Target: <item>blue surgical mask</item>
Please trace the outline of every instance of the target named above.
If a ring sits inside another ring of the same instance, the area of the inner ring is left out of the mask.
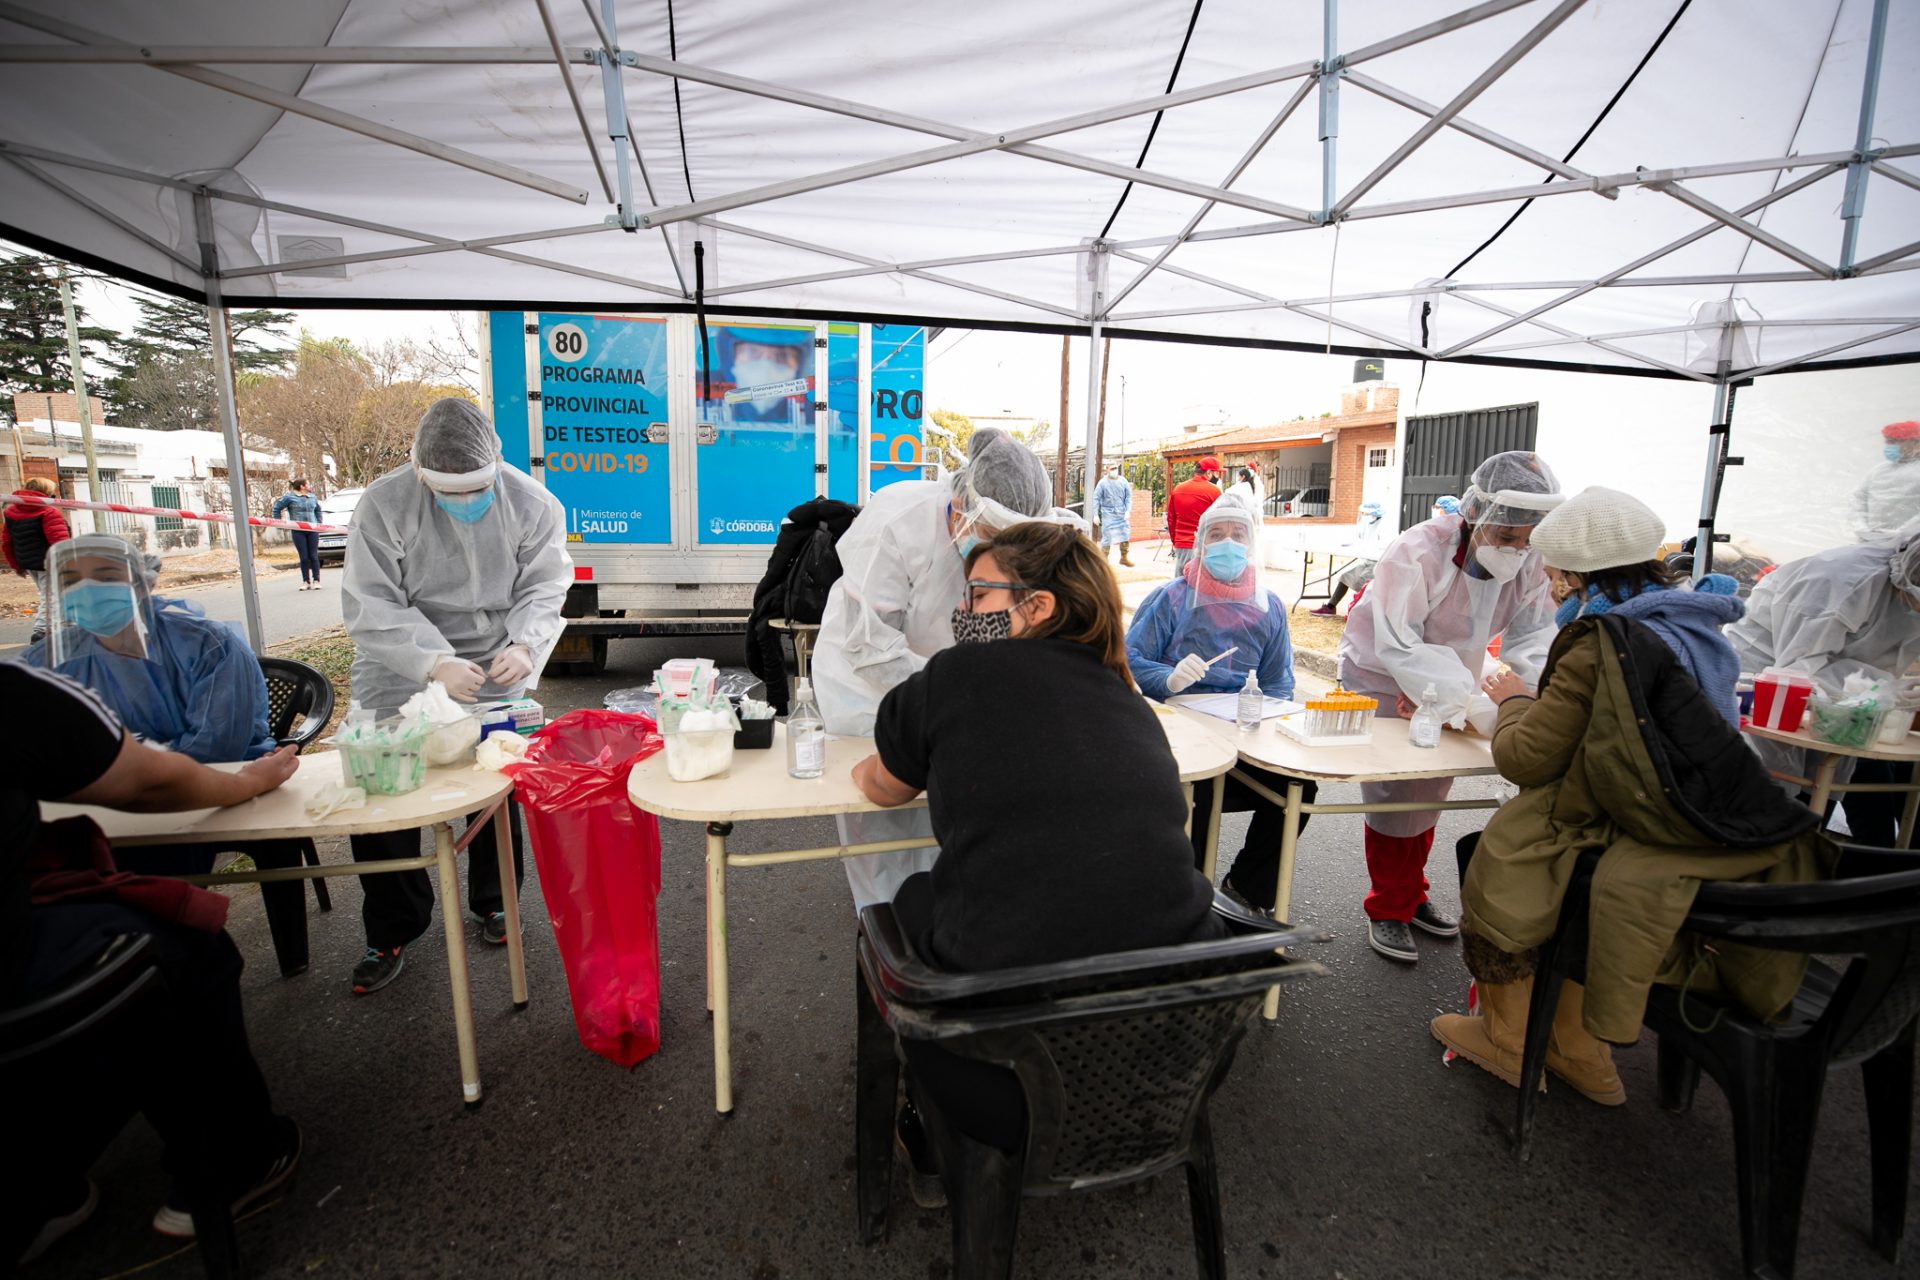
[[[982,539],[970,532],[961,538],[955,545],[963,563],[973,552]]]
[[[136,611],[136,598],[132,584],[85,580],[63,589],[61,597],[62,613],[65,619],[102,638],[118,635],[134,622]]]
[[[437,506],[455,520],[462,523],[475,523],[490,509],[494,499],[494,490],[489,488],[475,494],[457,497],[435,493],[434,500]]]
[[[1237,581],[1246,570],[1248,563],[1248,550],[1244,544],[1234,541],[1222,541],[1206,545],[1202,557],[1205,570],[1216,580],[1229,583]]]
[[[1903,447],[1897,444],[1888,444],[1883,447],[1883,455],[1889,462],[1900,462],[1904,456]]]

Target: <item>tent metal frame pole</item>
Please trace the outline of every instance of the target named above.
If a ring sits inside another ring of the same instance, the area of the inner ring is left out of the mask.
[[[586,116],[584,105],[577,86],[572,78],[570,68],[547,0],[534,0],[570,103],[606,200],[613,204],[616,198],[595,138]]]
[[[614,228],[603,222],[512,233],[463,241],[444,241],[400,248],[317,258],[275,261],[255,266],[233,268],[222,273],[224,279],[238,279],[320,267],[392,260],[510,244],[604,233]]]
[[[1072,244],[1011,251],[911,260],[897,263],[883,262],[831,271],[735,285],[706,291],[708,299],[776,288],[857,278],[879,274],[902,273],[929,270],[947,266],[1007,262],[1040,257],[1079,255],[1085,251],[1085,245]]]
[[[1530,52],[1584,4],[1587,0],[1562,0],[1554,9],[1425,122],[1328,211],[1330,218],[1339,218],[1356,202],[1443,128],[1455,116]]]
[[[1323,0],[1323,52],[1316,79],[1319,90],[1318,113],[1318,139],[1321,149],[1322,197],[1316,220],[1323,225],[1332,221],[1337,197],[1338,90],[1344,64],[1338,54],[1337,37],[1338,0]]]
[[[1896,248],[1854,265],[1852,274],[1866,274],[1920,252],[1920,240]]]
[[[154,69],[323,123],[579,204],[585,204],[589,194],[573,185],[500,162],[246,80],[196,66],[156,63]],[[26,10],[12,3],[0,3],[0,18],[83,45],[109,40],[95,31]]]
[[[1912,189],[1920,191],[1920,177],[1908,173],[1881,160],[1873,160],[1870,165],[1873,171]]]
[[[1086,433],[1083,448],[1083,468],[1081,514],[1092,527],[1091,492],[1102,461],[1093,454],[1100,433],[1099,424],[1102,373],[1104,360],[1102,340],[1112,255],[1105,241],[1096,239],[1089,246],[1086,266],[1090,288],[1087,312],[1090,339],[1087,378]],[[1061,486],[1065,491],[1065,478],[1063,474]]]
[[[1536,0],[1489,0],[1489,2],[1476,5],[1364,47],[1346,55],[1343,62],[1348,66],[1373,59],[1451,32],[1534,2]]]
[[[1562,345],[1566,341],[1595,346],[1625,358],[1693,380],[1710,381],[1710,377],[1700,372],[1614,345],[1607,335],[1587,336],[1578,334],[1537,318],[1532,323],[1557,335],[1562,341],[1548,345]],[[1489,311],[1508,316],[1516,314],[1514,310],[1474,294],[1461,294],[1462,301]],[[1663,332],[1692,332],[1694,327],[1677,327]]]
[[[136,45],[116,43],[91,43],[82,45],[0,44],[0,64],[140,64],[158,66],[176,64],[260,65],[315,64],[342,65],[527,65],[548,61],[550,56],[535,49],[510,46],[426,46]],[[574,49],[567,53],[568,62],[587,64],[592,60],[587,49]]]
[[[1219,185],[1227,189],[1239,178],[1316,86],[1318,80],[1308,79],[1302,81],[1288,101],[1243,154]],[[1107,312],[1119,305],[1127,296],[1156,271],[1218,205],[1218,201],[1208,200],[1189,219],[1183,228],[1152,262],[1147,265],[1113,296],[1107,305]]]
[[[92,213],[124,233],[140,241],[161,255],[191,272],[198,273],[199,265],[165,243],[20,156],[0,153],[0,159],[25,173],[45,186]]]
[[[1900,335],[1920,328],[1920,320],[1833,345],[1814,352],[1798,355],[1788,360],[1745,371],[1740,376],[1744,379],[1750,379],[1774,373],[1842,351]]]
[[[1711,220],[1708,224],[1558,297],[1511,318],[1439,352],[1438,358],[1450,358],[1507,329],[1526,322],[1684,247],[1722,228],[1722,223]],[[1819,169],[1748,203],[1736,211],[1737,216],[1743,217],[1795,193],[1837,171],[1840,166],[1827,166]]]
[[[601,0],[604,22],[598,26],[608,45],[595,53],[600,72],[603,104],[608,134],[614,147],[619,196],[617,223],[625,231],[632,232],[638,228],[638,215],[634,205],[629,150],[630,136],[618,46],[612,42],[617,38],[614,0]]]
[[[1920,324],[1920,317],[1877,317],[1856,319],[1812,318],[1779,321],[1757,320],[1742,321],[1743,326],[1752,329],[1772,327],[1795,328],[1884,326],[1892,325]],[[1594,343],[1644,337],[1697,333],[1699,325],[1674,325],[1591,335],[1575,335],[1542,322],[1541,326],[1581,343]],[[1561,340],[1536,340],[1482,348],[1479,353],[1485,355],[1565,345]],[[1466,300],[1479,301],[1463,294]],[[1489,305],[1490,310],[1503,310]],[[1711,380],[1709,375],[1697,375]]]
[[[230,333],[218,269],[218,253],[210,197],[202,190],[192,200],[201,255],[207,319],[221,427],[228,458],[228,476],[244,618],[249,644],[256,656],[266,652],[250,526],[246,523],[249,513],[246,462],[237,414],[236,393],[230,347]]]
[[[1833,267],[1812,255],[1696,194],[1679,183],[1650,184],[1650,189],[1663,193],[1813,271],[1830,279],[1838,277]]]
[[[1567,179],[1587,180],[1594,176],[1457,115],[1446,122],[1447,127]],[[1348,69],[1343,77],[1346,81],[1383,99],[1422,115],[1430,117],[1438,115],[1442,108],[1405,91],[1369,76]]]
[[[1855,142],[1856,159],[1849,165],[1841,212],[1843,228],[1839,267],[1841,274],[1852,274],[1871,167],[1868,156],[1882,68],[1890,0],[1874,0]]]
[[[1732,325],[1723,327],[1720,371],[1714,381],[1715,391],[1694,556],[1692,577],[1696,583],[1712,571],[1716,516],[1725,467],[1739,461],[1728,456],[1734,393],[1724,356],[1731,348]]]

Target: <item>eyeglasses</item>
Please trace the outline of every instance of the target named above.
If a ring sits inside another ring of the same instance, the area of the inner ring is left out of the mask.
[[[980,593],[984,591],[1005,590],[1012,592],[1026,591],[1037,589],[1031,584],[1007,581],[977,580],[968,580],[965,585],[968,589],[967,608],[968,613],[976,612]]]

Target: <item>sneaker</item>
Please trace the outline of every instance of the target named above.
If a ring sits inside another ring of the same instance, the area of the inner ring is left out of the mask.
[[[287,1116],[274,1117],[275,1135],[274,1146],[264,1169],[247,1190],[232,1203],[231,1211],[236,1220],[269,1201],[296,1173],[303,1147],[303,1135],[297,1123]],[[158,1234],[180,1239],[193,1239],[196,1233],[184,1189],[177,1182],[170,1188],[167,1200],[153,1218],[153,1228]]]
[[[76,1229],[91,1217],[99,1203],[98,1186],[89,1179],[82,1178],[76,1180],[65,1206],[46,1218],[31,1242],[17,1260],[17,1265],[23,1266],[37,1260],[56,1242]]]
[[[360,963],[355,966],[352,979],[353,994],[364,995],[377,991],[398,977],[404,966],[403,947],[397,946],[388,950],[369,947]]]
[[[1337,612],[1335,607],[1329,603],[1315,608],[1308,611],[1310,616],[1331,617],[1336,616]]]
[[[1449,918],[1442,914],[1429,902],[1423,902],[1416,910],[1410,922],[1413,926],[1433,935],[1444,937],[1453,937],[1459,935],[1460,929],[1458,920]]]
[[[1408,962],[1417,962],[1418,954],[1408,922],[1387,920],[1374,920],[1369,922],[1368,941],[1372,948],[1388,958]]]
[[[481,918],[481,937],[485,943],[493,945],[504,945],[507,940],[507,921],[504,911],[492,912]]]
[[[895,1147],[907,1168],[909,1189],[916,1206],[925,1209],[944,1208],[948,1202],[944,1186],[931,1157],[928,1141],[917,1109],[910,1101],[903,1104],[896,1123]]]

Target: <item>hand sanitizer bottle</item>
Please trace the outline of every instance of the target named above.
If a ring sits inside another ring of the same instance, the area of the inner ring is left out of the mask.
[[[788,768],[791,776],[803,779],[819,778],[824,773],[825,757],[825,734],[823,720],[815,702],[810,680],[803,678],[797,681],[794,700],[787,721]]]
[[[1257,729],[1262,721],[1264,712],[1264,695],[1257,678],[1257,673],[1250,669],[1247,674],[1245,682],[1237,695],[1236,720],[1239,730],[1250,731]]]
[[[1436,687],[1430,684],[1423,691],[1417,708],[1409,723],[1409,742],[1414,746],[1424,748],[1437,748],[1440,739],[1441,721],[1435,706],[1437,695]]]

